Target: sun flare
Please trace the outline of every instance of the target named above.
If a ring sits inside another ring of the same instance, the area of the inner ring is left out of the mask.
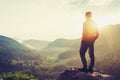
[[[105,16],[97,18],[95,18],[95,20],[98,26],[98,28],[101,28],[106,25],[110,24],[114,24],[119,23],[119,19],[117,18],[120,16],[116,15],[108,15],[110,16]]]

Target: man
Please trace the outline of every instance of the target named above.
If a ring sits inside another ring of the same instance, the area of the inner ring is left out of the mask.
[[[94,43],[97,38],[98,38],[99,34],[97,27],[95,23],[91,18],[92,17],[92,13],[91,12],[87,12],[85,13],[86,19],[86,20],[83,24],[83,30],[81,44],[80,52],[81,62],[82,60],[83,67],[78,70],[80,71],[87,72],[91,72],[92,74],[93,70],[94,64],[95,61],[93,60],[95,60],[94,55]],[[87,70],[87,62],[85,56],[85,54],[88,48],[89,50],[90,64],[88,68]]]

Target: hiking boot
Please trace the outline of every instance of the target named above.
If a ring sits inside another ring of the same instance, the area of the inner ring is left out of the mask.
[[[78,70],[82,72],[88,73],[88,72],[87,68],[79,68]]]
[[[94,71],[93,69],[88,69],[87,71],[91,73],[95,72]]]

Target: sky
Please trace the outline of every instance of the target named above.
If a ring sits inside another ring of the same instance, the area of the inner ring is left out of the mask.
[[[85,19],[85,17],[84,13],[87,11],[91,11],[93,14],[93,20],[97,23],[99,28],[104,25],[111,24],[119,24],[120,22],[120,9],[119,11],[120,5],[119,6],[120,0],[0,0],[0,35],[8,36],[17,40],[21,40],[34,39],[52,41],[59,38],[63,38],[70,39],[79,38],[81,37],[82,29],[82,25]]]

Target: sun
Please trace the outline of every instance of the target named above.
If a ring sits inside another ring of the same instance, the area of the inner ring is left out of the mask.
[[[96,24],[97,22],[98,28],[101,28],[105,26],[106,25],[112,24],[116,24],[119,23],[119,20],[117,15],[111,15],[107,16],[104,16],[96,18],[95,19]]]

